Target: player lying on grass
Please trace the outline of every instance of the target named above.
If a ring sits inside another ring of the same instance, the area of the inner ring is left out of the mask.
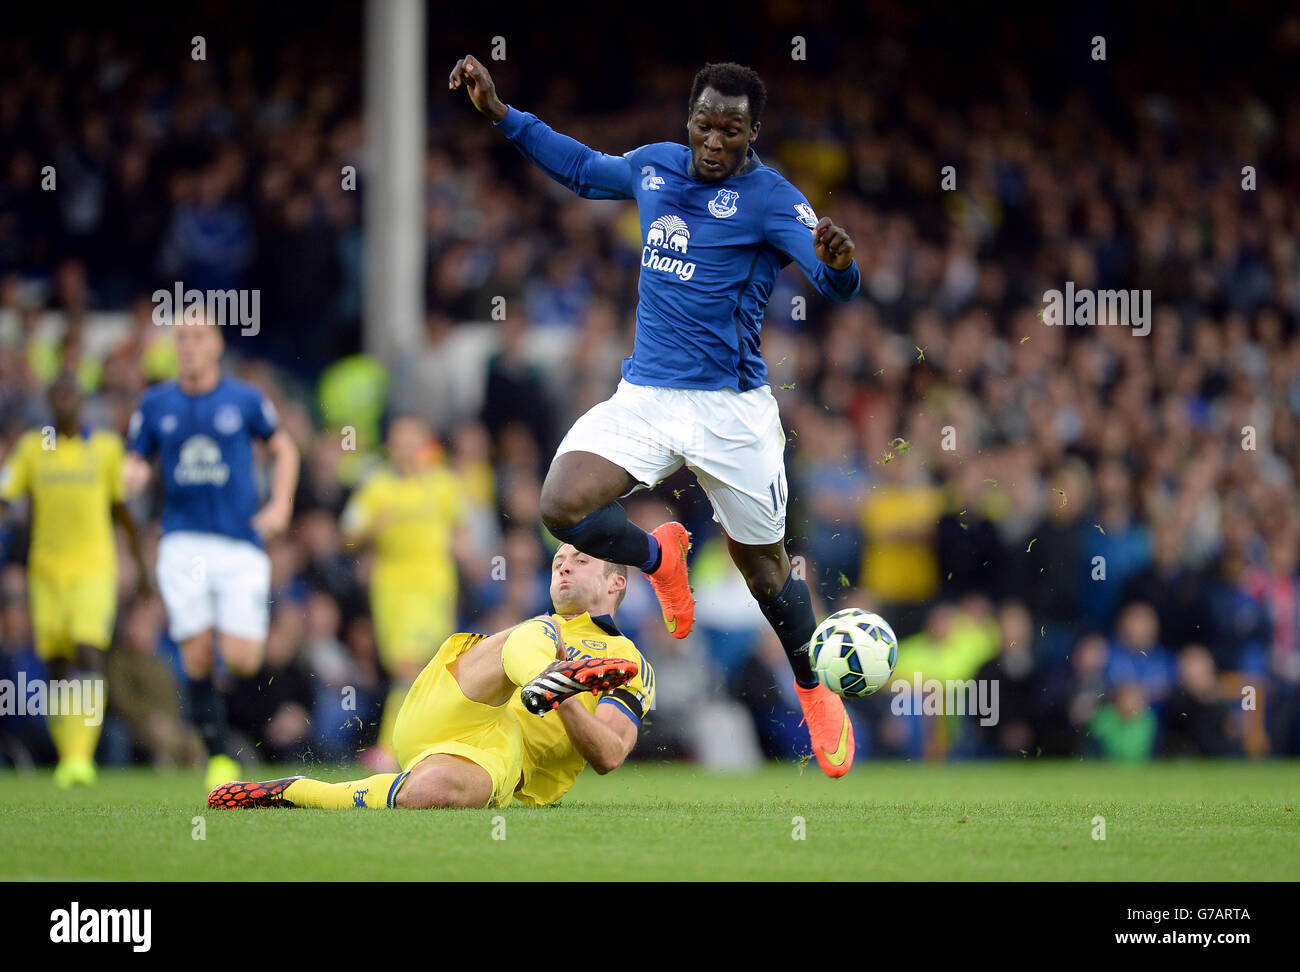
[[[620,634],[611,617],[626,592],[627,567],[595,559],[565,543],[553,559],[550,593],[556,612],[490,635],[461,633],[450,636],[415,681],[399,711],[393,734],[394,749],[403,771],[335,784],[295,777],[260,783],[230,783],[214,788],[207,799],[210,807],[414,808],[505,807],[514,796],[534,808],[559,801],[588,763],[603,775],[619,767],[635,745],[642,719],[654,700],[654,673],[631,641]],[[559,718],[538,718],[554,708]]]
[[[597,152],[499,99],[489,71],[471,55],[454,64],[448,87],[465,89],[474,105],[540,170],[583,198],[636,200],[642,236],[635,341],[615,394],[580,417],[560,443],[541,490],[540,515],[550,534],[592,555],[642,569],[656,591],[670,635],[684,639],[693,627],[694,604],[685,563],[690,538],[682,523],[665,523],[649,534],[629,521],[619,499],[638,487],[653,487],[685,465],[696,475],[726,536],[730,555],[787,654],[818,764],[828,776],[843,777],[854,761],[854,739],[843,701],[819,681],[809,662],[808,646],[816,626],[808,585],[794,572],[785,548],[787,485],[784,463],[786,439],[761,352],[761,326],[778,272],[793,260],[821,295],[846,302],[857,294],[861,280],[851,237],[828,217],[818,218],[805,197],[775,170],[763,164],[754,150],[767,91],[755,71],[734,63],[708,64],[694,77],[686,122],[687,144],[660,141],[616,156]]]

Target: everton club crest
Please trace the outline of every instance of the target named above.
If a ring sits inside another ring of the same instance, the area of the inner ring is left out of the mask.
[[[738,192],[730,189],[721,189],[715,198],[708,203],[708,209],[715,218],[727,218],[735,214],[737,210]]]

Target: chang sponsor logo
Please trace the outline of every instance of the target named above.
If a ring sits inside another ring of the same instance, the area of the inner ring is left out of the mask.
[[[223,462],[220,446],[210,437],[203,435],[193,435],[181,445],[179,458],[175,471],[176,482],[181,486],[206,485],[224,486],[230,475],[229,466]]]
[[[683,219],[677,215],[669,214],[658,218],[651,225],[642,254],[641,266],[674,275],[683,281],[692,280],[696,269],[696,264],[671,255],[675,253],[686,254],[690,237],[689,228]],[[662,252],[660,248],[669,252]]]

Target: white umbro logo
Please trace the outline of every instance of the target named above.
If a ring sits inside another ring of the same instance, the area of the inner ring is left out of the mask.
[[[648,191],[656,191],[665,184],[665,180],[661,177],[657,177],[654,167],[648,165],[643,167],[641,171],[644,178],[641,183],[641,188]]]

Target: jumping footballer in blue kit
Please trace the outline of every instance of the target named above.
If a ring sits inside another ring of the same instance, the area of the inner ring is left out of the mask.
[[[158,546],[157,582],[168,612],[170,635],[179,645],[190,692],[192,717],[209,752],[208,789],[238,777],[240,768],[226,752],[227,734],[224,699],[212,680],[215,651],[233,673],[248,676],[260,669],[269,613],[270,561],[263,547],[264,540],[288,527],[300,456],[291,437],[280,428],[274,406],[257,388],[221,373],[219,361],[225,344],[217,325],[194,323],[175,326],[179,379],[147,390],[130,422],[127,467],[128,490],[137,494],[150,480],[153,459],[158,459],[163,477],[162,537]],[[266,441],[273,463],[269,502],[260,507],[253,440]]]
[[[857,295],[861,280],[850,235],[826,217],[819,219],[804,196],[753,151],[767,92],[756,72],[735,63],[707,64],[695,77],[688,104],[687,144],[660,141],[619,155],[603,155],[500,100],[490,74],[476,58],[467,55],[452,68],[449,88],[465,87],[473,103],[536,167],[583,198],[636,200],[642,237],[635,343],[614,396],[580,417],[560,444],[541,491],[541,518],[554,537],[596,558],[639,567],[655,588],[669,632],[680,639],[690,632],[695,608],[685,568],[690,536],[680,523],[666,523],[649,534],[629,522],[619,498],[640,486],[651,487],[685,464],[706,492],[737,567],[786,650],[818,763],[833,778],[848,773],[855,751],[852,728],[840,697],[818,682],[809,662],[808,645],[816,625],[807,584],[794,575],[784,545],[787,493],[784,459],[785,437],[760,350],[761,325],[776,275],[794,261],[821,294],[843,302]]]

